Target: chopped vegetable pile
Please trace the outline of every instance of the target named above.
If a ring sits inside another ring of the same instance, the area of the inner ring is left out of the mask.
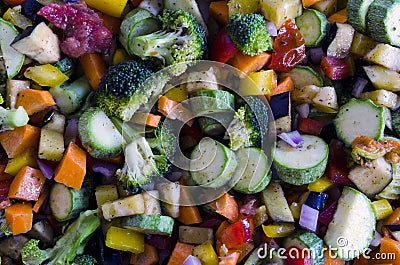
[[[136,265],[254,265],[266,264],[309,265],[354,265],[400,264],[400,41],[399,0],[109,0],[2,0],[0,6],[0,264],[57,265],[131,264]]]

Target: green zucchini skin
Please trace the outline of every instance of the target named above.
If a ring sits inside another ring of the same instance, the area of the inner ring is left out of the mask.
[[[302,230],[297,232],[284,239],[283,244],[284,247],[287,248],[294,246],[303,249],[308,249],[311,255],[313,265],[320,265],[324,263],[325,259],[324,251],[325,252],[323,240],[316,235],[316,234],[309,231]]]
[[[174,227],[174,218],[167,216],[155,215],[143,214],[139,214],[131,216],[123,217],[121,221],[121,225],[125,228],[134,230],[140,232],[152,234],[171,235]]]
[[[305,8],[301,16],[297,17],[295,21],[305,41],[306,47],[316,47],[320,45],[322,41],[325,37],[328,31],[329,27],[329,22],[327,19],[325,14],[314,9],[309,9]]]
[[[347,4],[347,9],[348,23],[352,25],[354,29],[362,33],[366,33],[366,18],[369,7],[374,0],[349,0]]]
[[[400,2],[395,0],[374,0],[371,4],[368,10],[366,20],[366,26],[368,34],[374,39],[380,42],[387,43],[395,46],[400,47],[400,22],[398,19],[398,15],[400,11]]]

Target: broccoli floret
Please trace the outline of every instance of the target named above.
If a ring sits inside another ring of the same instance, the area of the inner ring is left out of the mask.
[[[260,147],[262,135],[259,124],[254,113],[252,111],[249,105],[244,105],[237,110],[232,121],[229,125],[227,129],[225,138],[230,138],[230,148],[235,151],[243,147]]]
[[[6,236],[10,236],[12,233],[8,225],[7,224],[5,215],[5,211],[4,210],[0,210],[0,237]]]
[[[6,109],[0,106],[0,124],[1,128],[0,131],[11,130],[15,129],[14,128],[23,126],[27,124],[29,120],[29,118],[27,113],[24,108],[20,106],[16,109]]]
[[[135,111],[143,104],[146,104],[152,97],[157,96],[161,93],[164,86],[169,79],[168,74],[158,75],[154,78],[148,78],[153,75],[155,70],[150,62],[147,62],[139,60],[131,60],[129,61],[121,62],[108,68],[99,85],[99,88],[96,93],[96,101],[98,106],[109,116],[114,116],[126,121],[130,120]]]
[[[185,64],[179,64],[181,63],[199,60],[203,57],[206,49],[206,39],[205,30],[197,23],[194,15],[182,10],[174,10],[164,9],[163,13],[158,17],[162,24],[162,29],[153,33],[132,38],[131,52],[143,59],[146,59],[154,57],[158,58],[165,66],[175,65],[179,66],[171,71],[174,75],[178,75],[182,73],[186,70]]]
[[[262,15],[253,13],[243,15],[238,13],[229,18],[226,28],[227,34],[237,48],[247,55],[253,56],[257,55],[261,53],[272,49],[272,41],[269,33],[266,26],[266,21]]]
[[[117,179],[122,183],[124,187],[133,191],[139,190],[139,187],[149,182],[152,176],[160,174],[166,174],[170,172],[172,168],[172,163],[176,148],[177,140],[171,128],[161,122],[159,126],[154,131],[151,138],[148,134],[146,137],[142,136],[132,128],[127,125],[122,123],[122,121],[115,118],[111,118],[114,124],[124,137],[125,141],[129,143],[125,148],[125,163],[123,168],[117,170],[116,175]]]
[[[97,260],[93,257],[89,255],[85,254],[84,255],[80,255],[75,258],[72,264],[73,265],[92,265],[97,264]]]
[[[100,226],[100,220],[97,214],[97,210],[88,210],[81,213],[79,217],[69,226],[64,234],[57,241],[54,247],[45,250],[41,250],[38,245],[40,240],[31,239],[25,244],[21,251],[22,261],[24,265],[39,265],[44,263],[48,265],[60,265],[71,264],[77,255],[83,254],[84,248],[89,238]]]
[[[160,125],[154,130],[154,138],[146,138],[153,152],[159,174],[165,174],[169,173],[172,169],[172,165],[173,159],[176,149],[177,144],[177,140],[171,128],[160,121]]]

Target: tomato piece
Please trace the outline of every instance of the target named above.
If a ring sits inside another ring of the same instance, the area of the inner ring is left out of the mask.
[[[348,77],[351,76],[352,72],[352,68],[347,62],[345,59],[340,59],[332,57],[329,57],[323,56],[321,60],[321,68],[322,70],[330,79],[335,80],[340,80]]]
[[[324,126],[324,124],[320,121],[308,118],[304,118],[302,119],[301,120],[298,129],[298,131],[305,134],[318,135],[320,134]]]
[[[312,265],[313,263],[311,257],[308,255],[309,251],[303,251],[300,248],[292,246],[293,247],[289,247],[286,251],[286,254],[287,258],[285,264],[288,265]]]
[[[329,145],[329,153],[328,162],[325,174],[330,179],[332,183],[336,183],[342,185],[350,186],[354,186],[348,177],[349,171],[347,167],[347,159],[346,154],[344,150],[344,146],[342,142],[337,140],[332,140]]]
[[[5,3],[11,7],[18,6],[18,5],[22,5],[25,1],[26,0],[3,0],[4,2]]]
[[[218,62],[225,63],[235,55],[238,51],[238,50],[228,36],[224,26],[224,28],[221,29],[217,35],[212,47],[211,52],[211,59]]]
[[[290,71],[293,67],[301,62],[306,58],[305,49],[305,42],[299,30],[293,21],[290,19],[288,19],[279,30],[278,34],[274,41],[274,49],[272,55],[272,59],[269,68],[277,71],[286,72]]]
[[[247,218],[245,218],[232,224],[225,228],[226,229],[222,232],[220,240],[222,244],[226,244],[224,245],[229,249],[236,246],[250,242],[252,242],[253,239],[252,234],[252,228],[250,220]]]

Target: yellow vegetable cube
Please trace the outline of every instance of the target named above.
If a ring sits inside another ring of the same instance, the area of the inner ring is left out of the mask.
[[[372,202],[372,207],[375,213],[376,219],[377,220],[381,220],[386,218],[390,216],[393,212],[392,206],[390,204],[387,199],[383,199],[379,200]]]
[[[261,10],[261,5],[259,0],[231,0],[228,2],[229,12],[229,16],[233,16],[232,15],[237,13],[244,14],[255,13],[259,13]]]
[[[14,176],[18,173],[21,168],[25,166],[29,166],[35,168],[37,168],[37,162],[36,160],[37,152],[34,148],[30,148],[25,151],[19,155],[9,160],[5,169],[5,173],[7,173],[13,176]]]
[[[262,225],[262,227],[264,232],[267,237],[274,238],[278,238],[285,237],[291,234],[295,229],[295,227],[293,223],[273,223],[275,224],[267,225],[268,226]]]
[[[113,249],[124,251],[128,251],[134,253],[142,253],[144,250],[144,234],[133,231],[128,229],[111,226],[108,230],[106,234],[106,246]]]
[[[115,17],[121,17],[121,15],[126,6],[128,1],[126,0],[100,0],[102,1],[96,0],[85,0],[86,4],[91,7],[100,11],[108,15]]]
[[[188,99],[188,94],[186,88],[183,86],[179,86],[177,87],[171,87],[173,88],[166,87],[166,91],[165,96],[169,99],[178,102],[182,102]]]
[[[323,192],[331,188],[334,184],[326,177],[322,177],[309,184],[308,187],[309,191],[322,192]]]
[[[24,74],[25,77],[34,81],[40,85],[40,86],[44,86],[55,87],[62,84],[64,82],[68,80],[69,78],[56,67],[50,64],[43,64],[45,65],[41,65],[30,67],[28,67]]]
[[[127,61],[131,58],[130,57],[126,51],[124,50],[126,49],[119,48],[121,49],[117,49],[114,54],[113,57],[112,63],[115,64],[122,62]]]
[[[243,96],[258,95],[262,95],[271,94],[273,89],[277,86],[277,79],[276,74],[274,70],[261,70],[261,71],[248,74],[249,78],[245,78],[241,79],[240,86],[240,94]]]
[[[285,21],[289,19],[293,19],[301,15],[303,8],[301,0],[261,0],[261,8],[262,12],[266,19],[273,22],[279,29],[283,25]]]
[[[193,255],[199,258],[202,264],[213,265],[218,265],[218,257],[210,241],[207,241],[193,248]]]

